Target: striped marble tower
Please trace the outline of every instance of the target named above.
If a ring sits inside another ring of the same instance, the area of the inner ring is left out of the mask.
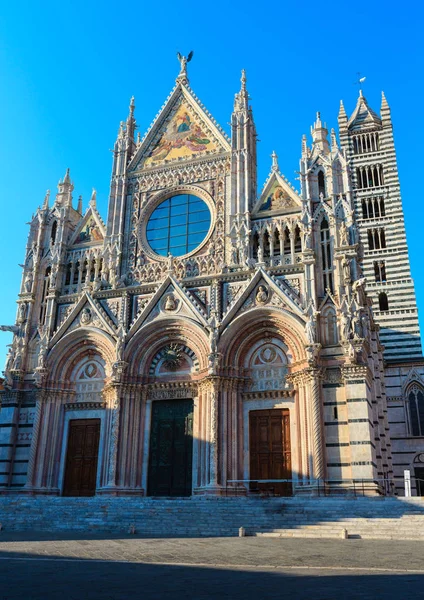
[[[373,301],[374,314],[381,327],[380,338],[385,347],[385,360],[390,361],[399,361],[420,358],[422,354],[414,284],[411,276],[394,142],[390,109],[383,92],[380,117],[369,106],[361,91],[355,109],[349,120],[342,102],[338,116],[341,146],[345,151],[350,166],[354,203],[360,237],[363,245],[363,269],[367,282],[367,290]]]

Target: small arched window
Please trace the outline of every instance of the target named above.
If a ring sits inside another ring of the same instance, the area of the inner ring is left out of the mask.
[[[326,193],[325,178],[324,172],[320,170],[318,174],[318,193],[320,197],[322,193],[323,197],[326,197]]]
[[[268,230],[267,232],[266,230],[263,236],[263,248],[265,258],[270,256],[270,238]]]
[[[74,268],[73,280],[72,283],[73,285],[77,285],[78,283],[79,277],[80,263],[81,262],[77,261]]]
[[[300,253],[302,250],[302,246],[301,239],[300,230],[298,226],[296,226],[295,231],[295,253]]]
[[[72,269],[72,263],[68,263],[66,268],[65,283],[66,286],[70,285],[71,281]]]
[[[253,236],[253,256],[256,260],[258,257],[258,250],[260,242],[258,232],[255,232]]]
[[[284,231],[284,255],[290,255],[291,253],[290,233],[290,232],[287,226]]]
[[[385,292],[381,292],[378,297],[379,301],[379,310],[382,311],[388,311],[389,309],[388,297],[386,293]]]
[[[424,393],[422,388],[417,384],[413,384],[408,391],[407,398],[409,409],[409,414],[410,432],[412,436],[424,436]]]
[[[51,244],[55,244],[57,232],[57,221],[54,221],[52,226],[51,233]]]

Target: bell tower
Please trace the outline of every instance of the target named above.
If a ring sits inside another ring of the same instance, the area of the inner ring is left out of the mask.
[[[385,348],[385,357],[387,361],[420,358],[422,353],[414,284],[411,277],[398,172],[390,109],[383,92],[380,115],[376,114],[370,107],[361,90],[355,109],[349,120],[342,102],[339,113],[340,141],[351,170],[354,207],[360,238],[363,248],[363,270],[367,280],[367,290],[373,301],[374,314],[381,327],[380,339]]]

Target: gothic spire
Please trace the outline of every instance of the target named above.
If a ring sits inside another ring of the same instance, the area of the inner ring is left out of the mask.
[[[246,73],[244,69],[242,69],[241,74],[241,87],[240,92],[236,93],[235,95],[234,110],[237,111],[248,110],[248,98],[249,98],[246,85],[247,78],[246,77]]]

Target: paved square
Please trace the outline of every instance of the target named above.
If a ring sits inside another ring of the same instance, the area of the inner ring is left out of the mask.
[[[34,534],[2,533],[0,539],[0,600],[22,599],[35,600],[98,600],[123,600],[129,598],[158,599],[176,599],[185,598],[208,599],[284,598],[290,596],[297,599],[312,598],[327,600],[363,598],[424,598],[424,559],[421,542],[396,542],[352,540],[310,540],[241,538],[177,539],[141,539],[136,536],[118,536],[71,534]]]

